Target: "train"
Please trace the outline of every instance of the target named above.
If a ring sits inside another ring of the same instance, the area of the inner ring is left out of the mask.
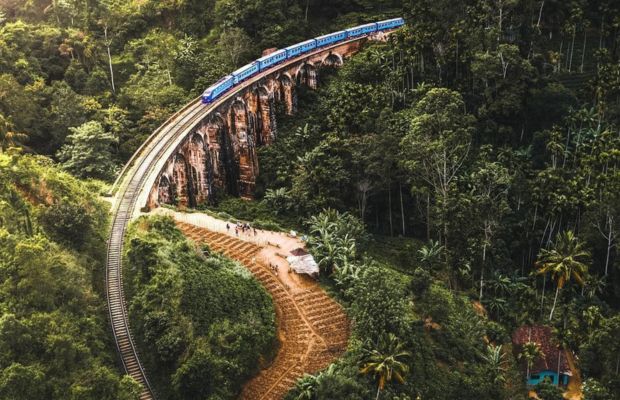
[[[347,40],[369,35],[376,32],[395,29],[401,27],[405,23],[403,18],[394,18],[387,20],[365,24],[314,38],[275,51],[252,62],[238,69],[231,74],[222,78],[203,92],[202,97],[203,104],[211,104],[232,88],[261,72],[265,71],[287,60],[294,58],[312,51],[316,49],[328,46]]]

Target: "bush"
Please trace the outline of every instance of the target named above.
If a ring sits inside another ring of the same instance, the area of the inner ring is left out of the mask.
[[[418,267],[413,271],[410,289],[414,296],[420,296],[424,295],[430,286],[432,282],[432,278],[430,273],[422,268]]]
[[[111,357],[116,351],[109,339],[105,305],[100,288],[94,285],[104,283],[102,278],[105,243],[102,239],[103,229],[107,224],[107,210],[88,186],[55,167],[50,160],[42,157],[24,156],[9,157],[0,153],[0,311],[0,400],[138,400],[134,380],[121,379]]]
[[[161,399],[186,398],[208,398],[233,399],[238,395],[245,381],[258,371],[261,360],[270,359],[275,343],[275,312],[270,298],[264,289],[244,268],[241,272],[237,264],[218,255],[205,255],[184,237],[176,227],[173,220],[167,217],[140,218],[130,227],[126,250],[129,303],[130,316],[147,369],[154,375]]]
[[[69,247],[81,249],[85,242],[92,232],[91,226],[92,222],[90,215],[84,207],[78,204],[63,201],[40,210],[38,221],[49,236],[56,238],[57,241]]]
[[[547,382],[542,382],[535,386],[535,390],[538,396],[542,400],[563,400],[564,398],[562,394],[562,390],[555,385],[551,383]]]
[[[270,220],[264,220],[258,219],[253,221],[253,226],[258,229],[270,230],[271,231],[280,232],[285,231],[285,229],[281,227],[278,223]]]
[[[611,400],[612,398],[608,390],[599,382],[593,378],[589,378],[584,381],[582,387],[584,396],[582,400]]]
[[[406,301],[407,289],[407,284],[397,273],[384,268],[370,267],[365,270],[360,278],[352,288],[347,291],[347,297],[352,299],[351,308],[351,313],[354,320],[356,331],[363,337],[375,340],[385,333],[392,332],[400,337],[407,320],[407,305]]]

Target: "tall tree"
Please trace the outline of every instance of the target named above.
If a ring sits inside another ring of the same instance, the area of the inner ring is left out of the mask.
[[[498,162],[491,161],[492,156],[488,148],[484,148],[481,152],[476,168],[469,177],[470,192],[471,200],[470,206],[476,213],[474,220],[482,233],[482,261],[480,271],[480,277],[479,300],[482,300],[483,295],[485,267],[487,262],[487,251],[491,247],[502,217],[510,210],[508,203],[508,192],[511,182],[511,177],[507,169]]]
[[[522,351],[521,351],[518,356],[519,359],[524,359],[526,363],[526,376],[528,380],[530,377],[530,371],[532,367],[534,362],[542,353],[539,345],[534,342],[529,341],[524,344]]]
[[[405,359],[410,357],[411,355],[408,351],[404,350],[404,346],[394,334],[390,333],[381,337],[376,349],[367,349],[366,354],[362,362],[360,372],[363,374],[369,374],[374,376],[377,381],[378,388],[376,398],[378,400],[381,390],[394,379],[401,384],[405,382],[404,374],[409,370],[408,364],[403,363]]]
[[[460,172],[470,150],[474,117],[465,112],[465,104],[460,94],[445,88],[436,88],[430,90],[416,105],[413,110],[410,129],[401,142],[402,149],[403,165],[421,183],[431,189],[438,203],[438,211],[443,245],[448,249],[448,208],[452,186]],[[416,183],[414,178],[411,183]]]
[[[573,278],[578,284],[583,285],[588,271],[589,252],[584,249],[584,243],[579,240],[572,231],[568,230],[563,232],[556,237],[556,242],[551,250],[545,249],[541,249],[538,258],[537,265],[539,274],[545,274],[550,273],[556,284],[556,290],[553,304],[548,320],[552,319],[560,290]]]

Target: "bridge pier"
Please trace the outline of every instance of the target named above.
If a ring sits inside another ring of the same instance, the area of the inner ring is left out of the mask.
[[[258,147],[271,145],[277,138],[276,104],[283,104],[286,114],[291,115],[297,111],[297,91],[300,86],[317,89],[320,67],[340,67],[347,58],[358,52],[362,43],[369,39],[365,38],[344,43],[331,48],[304,56],[278,67],[241,88],[226,100],[216,105],[187,135],[164,166],[150,192],[146,208],[150,209],[163,204],[172,204],[191,207],[213,201],[217,190],[231,195],[251,199],[254,191],[256,178],[259,172]]]

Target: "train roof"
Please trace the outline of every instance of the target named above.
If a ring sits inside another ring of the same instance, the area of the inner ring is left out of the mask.
[[[232,75],[226,75],[220,79],[215,83],[208,87],[203,93],[204,94],[206,94],[215,89],[215,87],[227,80],[232,78]]]
[[[244,72],[246,69],[250,68],[256,64],[256,61],[254,61],[241,67],[234,71],[231,75],[235,75]]]
[[[333,36],[340,34],[346,33],[346,31],[344,30],[340,30],[342,31],[339,31],[323,35],[316,37],[315,40],[318,40]]]
[[[360,25],[346,29],[346,31],[354,30],[357,29],[372,26],[378,24],[375,22],[371,23],[369,23]]]
[[[257,61],[263,61],[273,56],[278,53],[285,52],[285,50],[283,49],[279,49],[267,55],[261,57],[256,60]]]
[[[295,47],[303,45],[308,44],[315,41],[315,39],[311,39],[291,45],[285,48],[285,50],[295,48]]]
[[[399,18],[387,19],[389,20],[378,21],[377,24],[385,23],[398,22],[402,22],[404,25],[404,19],[401,17],[397,17]]]

